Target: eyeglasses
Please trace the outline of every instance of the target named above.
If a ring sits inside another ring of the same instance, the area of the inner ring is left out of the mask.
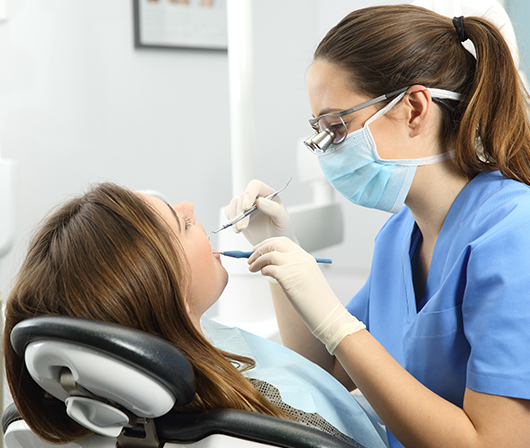
[[[342,117],[370,106],[388,99],[395,97],[408,90],[409,87],[405,87],[384,95],[382,95],[366,102],[348,109],[342,111],[325,114],[315,118],[310,119],[309,123],[316,133],[303,142],[312,153],[321,153],[326,151],[331,144],[339,144],[347,137],[348,131]]]

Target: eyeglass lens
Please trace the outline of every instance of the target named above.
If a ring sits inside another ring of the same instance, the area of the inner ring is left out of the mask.
[[[318,130],[321,131],[327,130],[333,133],[334,138],[333,140],[333,144],[337,144],[342,142],[345,138],[347,134],[347,129],[341,117],[332,117],[322,117],[318,122]]]

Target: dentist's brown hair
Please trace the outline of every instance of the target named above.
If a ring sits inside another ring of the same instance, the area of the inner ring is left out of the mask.
[[[374,97],[408,86],[419,85],[462,93],[464,98],[462,102],[444,101],[456,109],[453,113],[444,107],[440,132],[441,142],[456,150],[455,168],[470,179],[483,170],[499,170],[507,177],[530,184],[530,134],[528,116],[528,96],[514,63],[509,47],[500,32],[492,23],[481,17],[464,17],[462,22],[465,35],[475,46],[476,58],[463,46],[452,20],[426,9],[411,5],[387,5],[355,10],[328,32],[315,51],[314,59],[329,62],[348,72],[353,91]]]

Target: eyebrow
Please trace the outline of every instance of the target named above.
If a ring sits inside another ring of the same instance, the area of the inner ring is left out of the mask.
[[[319,117],[326,114],[334,112],[339,112],[346,109],[332,108],[326,108],[322,110],[321,110],[317,117]],[[313,118],[317,118],[316,117],[312,115]]]
[[[179,231],[183,230],[181,228],[180,218],[179,220],[179,218],[172,206],[166,202],[167,207],[168,206],[176,220],[179,227]]]

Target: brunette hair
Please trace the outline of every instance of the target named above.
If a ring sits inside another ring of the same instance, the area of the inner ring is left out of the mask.
[[[445,89],[463,94],[464,98],[461,102],[448,102],[455,108],[454,113],[442,107],[441,139],[443,143],[456,149],[455,166],[459,172],[471,178],[483,170],[499,170],[506,176],[530,185],[530,135],[528,117],[528,95],[519,76],[509,48],[498,29],[488,21],[479,17],[464,17],[463,22],[465,35],[475,46],[476,58],[463,46],[451,19],[414,5],[396,5],[371,7],[354,11],[328,32],[315,51],[314,58],[335,64],[348,72],[353,90],[374,97],[405,87],[417,84],[427,87]]]
[[[173,343],[190,361],[196,377],[197,392],[194,401],[181,409],[189,412],[219,408],[241,409],[280,417],[289,418],[260,394],[235,366],[249,368],[254,365],[251,359],[220,351],[210,344],[189,318],[184,302],[190,277],[187,261],[175,234],[149,205],[133,192],[108,182],[94,187],[85,194],[66,203],[45,220],[35,235],[6,304],[4,338],[3,343],[7,380],[17,408],[31,429],[42,438],[53,443],[66,443],[91,434],[68,417],[63,403],[47,394],[31,378],[23,360],[14,351],[10,343],[10,334],[16,324],[28,318],[44,315],[72,316],[114,323],[152,333]]]

